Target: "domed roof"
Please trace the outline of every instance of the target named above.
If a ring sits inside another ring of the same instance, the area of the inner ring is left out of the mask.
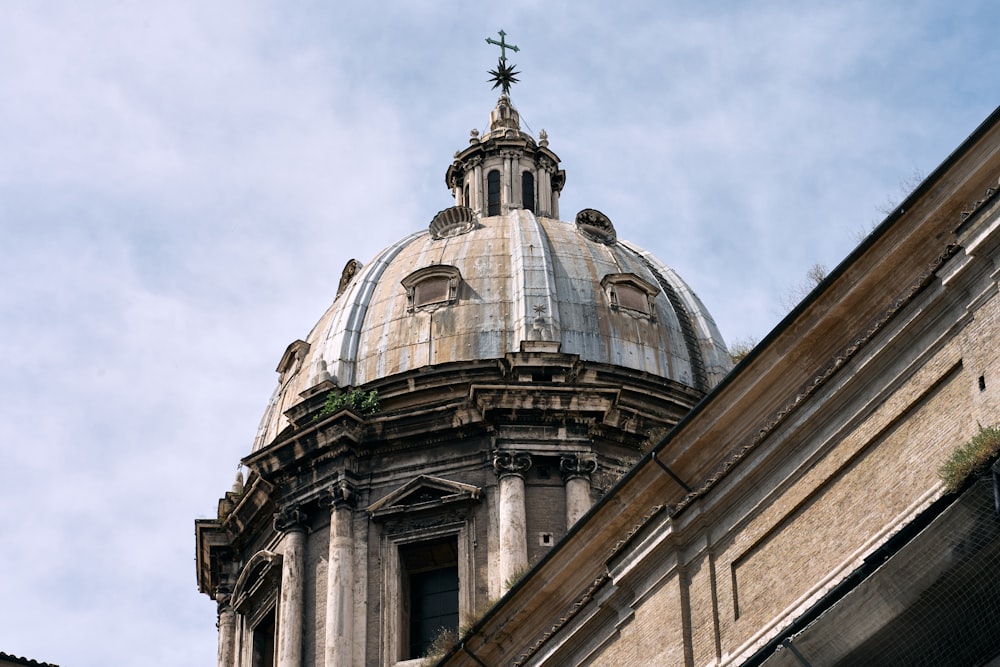
[[[707,392],[732,367],[729,355],[711,315],[677,274],[640,247],[618,239],[612,222],[597,210],[585,209],[571,222],[557,220],[558,192],[564,179],[543,133],[540,145],[521,131],[497,124],[480,140],[474,131],[471,147],[458,155],[447,176],[459,205],[438,213],[427,228],[388,246],[363,267],[352,259],[345,268],[336,299],[304,341],[291,344],[277,368],[281,378],[257,433],[255,451],[272,441],[288,423],[283,413],[300,400],[303,393],[324,382],[352,388],[429,365],[501,358],[531,340],[558,343],[560,352],[579,356],[580,360],[634,369]],[[532,173],[533,180],[519,182],[518,174]],[[504,187],[494,194],[492,180],[499,180]]]

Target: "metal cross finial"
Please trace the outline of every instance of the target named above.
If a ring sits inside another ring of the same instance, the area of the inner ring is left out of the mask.
[[[515,45],[505,43],[505,32],[501,29],[498,34],[500,35],[500,41],[497,41],[491,38],[486,38],[487,43],[499,46],[501,49],[501,60],[506,62],[506,49],[510,49],[514,52],[518,52],[519,48]]]
[[[518,82],[517,75],[520,73],[514,69],[516,65],[507,65],[506,54],[507,48],[517,53],[520,49],[515,45],[506,43],[505,38],[505,32],[501,29],[498,33],[501,39],[497,41],[491,38],[486,38],[487,43],[499,46],[501,49],[501,55],[498,61],[497,69],[488,71],[492,78],[488,80],[494,84],[493,88],[501,87],[504,95],[509,95],[510,86]]]

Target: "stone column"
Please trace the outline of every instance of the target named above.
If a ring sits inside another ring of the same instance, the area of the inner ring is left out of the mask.
[[[352,485],[345,479],[340,479],[333,486],[327,499],[331,512],[325,630],[325,667],[349,666],[354,664],[353,654],[354,586],[353,557],[354,544],[353,523],[353,508],[356,497]]]
[[[218,604],[218,667],[235,667],[235,641],[236,613],[231,604],[231,597],[228,592],[219,591],[216,596]]]
[[[484,187],[481,161],[476,162],[474,169],[473,187],[471,196],[474,203],[469,207],[478,212],[480,216],[485,216],[486,211],[483,208],[483,197]]]
[[[499,451],[494,453],[493,466],[498,477],[499,561],[499,577],[502,594],[509,589],[512,578],[527,567],[527,548],[524,475],[531,465],[531,459],[527,453]]]
[[[277,667],[301,667],[302,655],[304,571],[306,531],[306,515],[296,508],[279,513],[275,520],[275,530],[284,533],[282,544],[282,567],[277,636]]]
[[[510,174],[511,184],[511,204],[510,208],[523,208],[523,200],[521,192],[521,186],[519,160],[519,153],[512,153]]]
[[[590,478],[597,466],[596,457],[592,454],[569,454],[562,457],[560,461],[560,469],[566,488],[566,510],[567,530],[577,522],[591,507],[591,491]]]
[[[547,217],[551,217],[551,180],[548,168],[544,163],[538,170],[538,182],[536,185],[539,211],[540,215]]]
[[[505,213],[509,211],[513,208],[512,175],[511,177],[512,161],[511,153],[503,153],[503,169],[501,175],[501,214]]]

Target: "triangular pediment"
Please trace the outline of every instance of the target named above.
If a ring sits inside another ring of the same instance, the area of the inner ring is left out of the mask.
[[[431,508],[451,503],[478,500],[481,491],[479,487],[427,475],[420,475],[368,507],[368,512],[374,517],[385,516],[397,513]]]

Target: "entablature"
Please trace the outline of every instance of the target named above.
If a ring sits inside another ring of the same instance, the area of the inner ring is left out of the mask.
[[[609,413],[618,400],[621,391],[614,387],[594,387],[575,385],[502,385],[471,385],[470,390],[470,399],[485,416],[504,414],[513,419],[525,419],[525,413],[536,413],[536,418],[556,420],[595,418],[602,419]]]
[[[290,468],[340,456],[362,455],[365,436],[365,420],[350,409],[343,409],[336,413],[318,419],[315,424],[286,440],[274,443],[258,451],[243,459],[242,463],[265,478],[272,476]]]

